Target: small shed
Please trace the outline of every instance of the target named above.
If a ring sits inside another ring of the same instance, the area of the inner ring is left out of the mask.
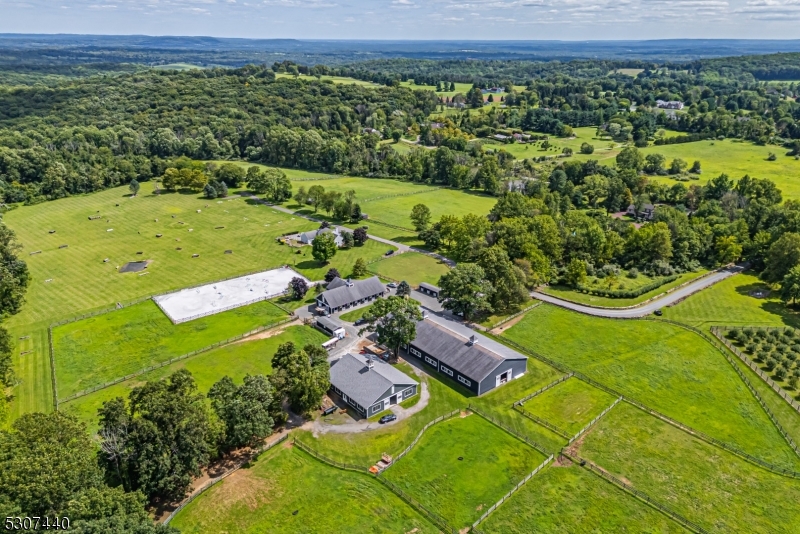
[[[328,317],[323,316],[316,318],[316,326],[324,332],[338,339],[344,339],[346,335],[346,332],[343,326],[336,321]]]
[[[419,286],[418,290],[422,293],[435,298],[438,298],[440,292],[440,288],[431,284],[423,282],[418,285]]]

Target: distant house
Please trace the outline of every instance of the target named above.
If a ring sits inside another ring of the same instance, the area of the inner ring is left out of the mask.
[[[636,207],[634,204],[630,204],[626,212],[628,215],[646,220],[652,220],[654,215],[655,207],[653,204],[643,204],[637,213]]]
[[[431,297],[438,298],[440,292],[440,288],[431,284],[423,282],[419,284],[418,291]]]
[[[363,133],[368,134],[376,135],[382,138],[383,136],[381,132],[380,131],[373,128],[363,128],[362,131]]]
[[[672,101],[656,100],[656,106],[661,109],[682,110],[684,107],[684,103],[680,101]]]
[[[316,317],[316,327],[327,334],[339,339],[344,339],[346,336],[346,331],[342,325],[333,319],[326,317]]]
[[[458,332],[427,317],[416,324],[416,337],[411,343],[404,347],[409,355],[422,361],[429,367],[450,378],[478,395],[482,394],[523,375],[527,368],[527,357],[499,343],[471,331]]]
[[[343,239],[340,234],[338,229],[325,228],[323,229],[314,230],[298,234],[298,239],[301,243],[310,245],[317,236],[327,233],[333,233],[335,237],[335,242],[337,246],[341,246],[343,243]]]
[[[501,141],[505,141],[509,139],[509,136],[507,136],[503,134],[494,134],[492,137],[497,140]]]
[[[527,134],[515,133],[514,132],[513,137],[514,139],[520,142],[526,141],[530,140],[531,136]]]
[[[386,289],[377,276],[364,280],[344,280],[336,278],[328,284],[328,289],[322,293],[317,298],[317,307],[326,314],[334,313],[381,297],[385,294]]]
[[[444,124],[439,122],[431,122],[430,124],[430,128],[431,130],[440,129],[444,127]]]
[[[349,353],[332,363],[330,371],[330,377],[331,389],[342,397],[342,400],[351,406],[363,416],[370,417],[417,394],[419,383],[389,364],[373,356],[356,356]]]

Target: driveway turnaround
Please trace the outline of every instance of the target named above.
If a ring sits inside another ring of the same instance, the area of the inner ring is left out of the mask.
[[[657,299],[638,306],[627,308],[602,308],[578,304],[539,292],[532,292],[531,296],[541,301],[566,308],[577,312],[600,317],[613,318],[636,318],[648,315],[659,309],[673,304],[697,292],[743,271],[744,266],[736,266],[723,269],[664,295]]]

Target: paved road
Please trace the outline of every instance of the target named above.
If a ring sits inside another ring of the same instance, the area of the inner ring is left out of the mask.
[[[384,238],[379,237],[374,235],[368,234],[369,238],[375,241],[389,245],[398,249],[397,253],[414,252],[427,255],[445,263],[451,267],[455,266],[455,262],[447,257],[426,250],[413,247]],[[288,208],[278,205],[270,203],[253,195],[249,195],[249,198],[256,200],[276,210],[321,224],[324,220],[296,212]],[[351,229],[341,226],[335,226],[340,230],[352,231]]]
[[[744,266],[734,266],[712,274],[665,295],[658,299],[633,308],[619,309],[598,308],[574,303],[549,295],[539,292],[532,292],[531,296],[542,301],[563,307],[571,310],[590,315],[611,318],[634,318],[648,315],[659,309],[679,301],[699,291],[717,283],[744,270]]]

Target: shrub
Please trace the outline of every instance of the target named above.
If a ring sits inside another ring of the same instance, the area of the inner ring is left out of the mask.
[[[633,267],[634,268],[629,269],[627,273],[628,278],[634,279],[638,278],[639,274],[639,272],[637,268]]]
[[[761,328],[759,328],[756,333],[757,336],[763,339],[766,338],[767,333],[765,329]]]
[[[748,353],[753,354],[754,354],[756,350],[759,347],[754,343],[748,343],[745,348]]]
[[[743,332],[749,337],[747,338],[751,338],[753,337],[755,333],[753,329],[751,328],[745,328],[741,331]]]
[[[798,377],[794,376],[793,376],[789,378],[788,383],[789,387],[794,390],[798,390]]]
[[[766,360],[765,364],[768,371],[770,371],[770,372],[774,370],[776,366],[776,362],[773,358],[769,357]]]
[[[783,343],[779,343],[777,346],[777,350],[780,352],[785,354],[786,353],[790,350],[789,346]]]
[[[790,359],[794,361],[798,356],[798,353],[800,353],[800,345],[794,345],[792,348],[793,352],[791,352],[787,355]]]
[[[677,279],[680,275],[672,275],[654,281],[650,283],[635,289],[619,290],[614,290],[588,287],[582,285],[576,286],[579,291],[593,295],[609,298],[635,298]]]
[[[786,369],[782,366],[780,366],[776,368],[775,373],[774,375],[777,380],[781,381],[785,379],[787,374],[787,373]]]

